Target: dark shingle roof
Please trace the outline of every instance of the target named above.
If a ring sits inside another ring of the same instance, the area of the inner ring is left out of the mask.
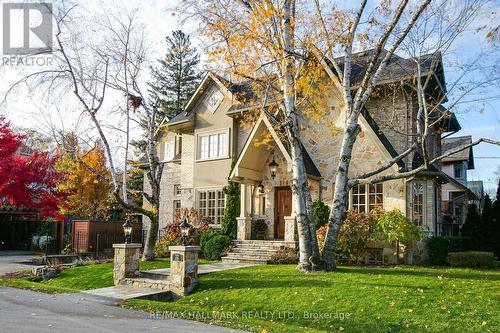
[[[396,55],[393,55],[384,70],[382,70],[379,82],[381,84],[394,81],[398,81],[415,77],[417,73],[417,63],[418,59],[414,58],[405,59]],[[355,87],[360,85],[373,55],[373,50],[369,50],[353,54],[352,63],[351,86]],[[422,74],[425,74],[434,69],[434,67],[441,63],[442,57],[440,51],[433,54],[424,55],[420,57],[420,62]],[[344,63],[344,58],[339,56],[336,61],[341,71],[343,71]],[[383,56],[387,51],[383,50],[379,60],[380,62],[382,60]],[[330,63],[331,69],[335,72],[334,66]]]
[[[454,149],[464,146],[468,144],[472,143],[472,136],[462,136],[460,137],[451,137],[442,139],[441,145],[441,149],[443,154]],[[468,168],[473,170],[474,166],[474,162],[473,157],[472,147],[468,148],[447,157],[442,160],[444,163],[449,162],[464,161],[468,161]]]

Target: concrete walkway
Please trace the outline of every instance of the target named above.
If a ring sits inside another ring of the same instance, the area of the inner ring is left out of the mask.
[[[82,293],[100,297],[102,297],[117,301],[122,301],[135,298],[147,298],[168,297],[169,292],[164,290],[160,290],[145,288],[134,287],[127,285],[122,286],[116,286],[82,291]],[[252,266],[256,264],[220,263],[198,265],[198,275],[201,275],[216,272],[240,268]],[[165,269],[158,269],[143,271],[141,273],[141,278],[157,280],[167,280],[170,273],[170,268]]]
[[[243,263],[229,263],[217,262],[219,263],[207,264],[203,264],[198,266],[198,275],[200,275],[234,269],[254,266],[257,264]],[[170,268],[163,269],[157,269],[144,271],[143,273],[150,274],[158,275],[162,275],[166,277],[170,274]]]
[[[81,293],[91,295],[93,296],[106,298],[118,302],[136,298],[145,298],[160,297],[165,294],[168,297],[169,291],[135,287],[123,285],[124,286],[116,286],[89,290],[81,291]]]
[[[11,251],[5,250],[7,251],[0,251],[0,277],[6,273],[14,272],[16,271],[30,269],[36,265],[32,265],[32,260],[36,255],[28,251]]]
[[[118,307],[112,300],[81,294],[46,294],[25,290],[0,287],[0,333],[27,332],[54,333],[126,333],[131,332],[189,333],[193,332],[216,333],[243,332],[237,330],[225,328],[193,321],[175,318],[175,313],[169,317],[156,317],[147,312],[131,310]]]

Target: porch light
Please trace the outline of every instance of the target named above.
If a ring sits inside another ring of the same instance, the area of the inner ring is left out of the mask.
[[[187,241],[190,231],[191,225],[188,223],[186,218],[183,218],[181,222],[179,226],[180,226],[182,239],[184,247],[186,245]]]
[[[258,189],[258,193],[260,194],[264,194],[264,186],[263,184],[259,184]]]
[[[126,244],[130,243],[131,239],[132,228],[132,224],[129,217],[127,217],[126,221],[122,226],[124,231],[125,239],[125,244]]]
[[[269,163],[270,172],[271,174],[271,178],[274,180],[276,176],[278,166],[279,166],[274,159]]]

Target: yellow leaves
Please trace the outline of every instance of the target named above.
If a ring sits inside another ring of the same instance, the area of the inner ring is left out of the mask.
[[[440,310],[443,311],[445,311],[447,308],[445,304],[441,304],[440,306]]]
[[[389,307],[394,307],[396,303],[394,302],[396,301],[392,301],[390,302],[389,303]]]

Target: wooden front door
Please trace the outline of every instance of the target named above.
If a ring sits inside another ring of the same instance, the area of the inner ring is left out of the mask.
[[[287,186],[288,187],[276,187],[275,190],[275,205],[274,203],[275,211],[274,236],[277,239],[284,239],[285,231],[285,223],[284,216],[290,216],[292,212],[292,193],[291,188]]]

